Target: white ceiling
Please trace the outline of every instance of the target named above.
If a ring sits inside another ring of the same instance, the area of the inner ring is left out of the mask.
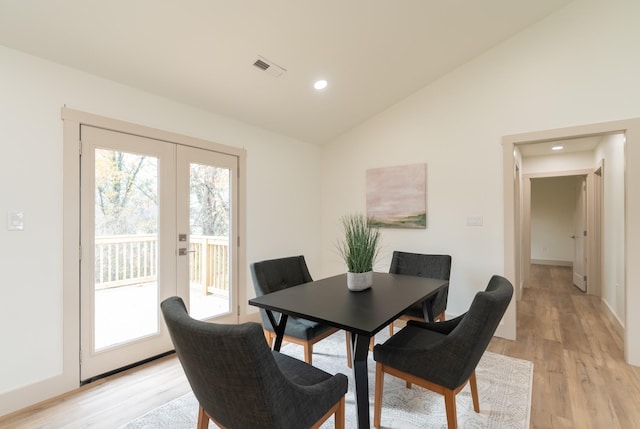
[[[193,0],[0,0],[0,44],[115,81],[308,142],[320,144],[329,141],[567,4],[570,0]],[[252,66],[259,54],[288,70],[280,79],[272,77]],[[320,94],[311,85],[318,78],[328,79],[329,87]]]

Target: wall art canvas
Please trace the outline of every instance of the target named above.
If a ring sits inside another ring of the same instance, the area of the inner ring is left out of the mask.
[[[372,221],[374,225],[384,228],[405,228],[422,229],[426,228],[427,222],[426,197],[426,164],[414,164],[410,165],[370,169],[366,173],[366,193],[367,215]]]

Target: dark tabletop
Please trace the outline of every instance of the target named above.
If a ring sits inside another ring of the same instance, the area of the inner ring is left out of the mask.
[[[439,288],[447,285],[449,281],[412,276],[384,273],[374,273],[373,285],[368,289],[356,292],[347,289],[346,274],[339,275],[315,281],[250,299],[249,304],[255,306],[322,323],[360,334],[372,336],[393,321],[409,307],[436,293]]]

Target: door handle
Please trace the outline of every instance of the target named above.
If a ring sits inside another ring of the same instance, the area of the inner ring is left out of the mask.
[[[178,255],[180,256],[184,256],[188,254],[189,253],[195,253],[195,250],[187,250],[187,248],[179,248],[178,251]]]

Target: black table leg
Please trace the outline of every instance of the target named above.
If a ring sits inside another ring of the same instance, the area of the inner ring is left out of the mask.
[[[362,335],[351,333],[351,340],[353,363],[353,370],[355,383],[356,405],[357,409],[358,425],[359,429],[370,429],[369,400],[369,393],[367,359],[370,341],[371,336]]]
[[[265,310],[268,317],[276,334],[276,339],[274,343],[273,350],[280,351],[283,340],[286,324],[289,316],[285,314],[281,314],[279,322],[276,321],[272,311],[270,310]]]
[[[433,310],[431,303],[431,299],[426,299],[422,302],[423,310],[423,316],[425,321],[430,322],[434,322],[434,317],[436,316],[432,314]]]

